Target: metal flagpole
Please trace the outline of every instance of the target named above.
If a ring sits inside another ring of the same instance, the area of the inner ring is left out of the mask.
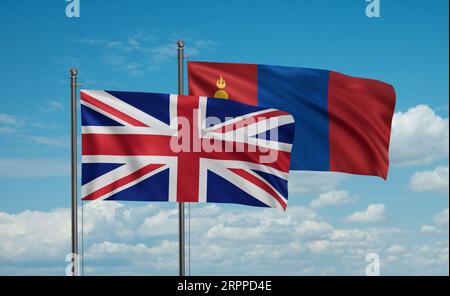
[[[185,206],[184,202],[180,202],[179,205],[179,276],[185,276]],[[182,95],[184,91],[184,50],[185,42],[181,40],[177,41],[178,61],[178,94]]]
[[[70,69],[71,108],[71,225],[72,247],[72,276],[78,276],[78,232],[77,228],[78,224],[77,209],[77,178],[78,180],[77,171],[77,80],[78,70],[75,68]]]

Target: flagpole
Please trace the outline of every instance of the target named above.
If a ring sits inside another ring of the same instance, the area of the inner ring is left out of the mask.
[[[72,276],[78,276],[78,232],[77,228],[78,224],[77,209],[77,140],[77,79],[78,71],[75,67],[70,70],[70,78],[71,100],[71,226],[72,248]]]
[[[185,206],[184,202],[179,202],[179,276],[185,276]],[[182,95],[184,91],[184,50],[185,42],[182,40],[177,41],[178,63],[178,94]]]

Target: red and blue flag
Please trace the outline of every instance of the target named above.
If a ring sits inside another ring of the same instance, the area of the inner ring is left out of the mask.
[[[292,153],[291,170],[334,171],[358,174],[379,176],[386,179],[389,165],[389,148],[391,125],[395,103],[395,92],[393,87],[386,83],[374,80],[349,76],[333,71],[302,68],[246,64],[203,62],[188,62],[189,94],[232,99],[243,103],[265,107],[271,107],[291,112],[295,119],[296,135]]]
[[[234,203],[265,207],[286,208],[288,197],[287,185],[295,123],[291,114],[272,108],[265,108],[219,99],[195,96],[92,90],[81,90],[82,142],[82,182],[81,193],[83,200],[120,200]]]

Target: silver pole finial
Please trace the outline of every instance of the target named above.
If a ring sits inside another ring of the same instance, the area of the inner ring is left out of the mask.
[[[78,73],[78,69],[76,68],[71,68],[70,71],[71,76],[76,76]]]

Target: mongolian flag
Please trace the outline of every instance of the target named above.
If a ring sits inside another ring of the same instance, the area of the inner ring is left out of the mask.
[[[265,107],[271,107],[291,112],[294,116],[296,135],[294,142],[290,170],[332,171],[379,176],[386,179],[388,171],[389,161],[388,155],[391,126],[395,103],[395,91],[391,85],[375,80],[349,76],[333,71],[302,68],[246,64],[203,62],[188,62],[188,72],[189,94],[231,99],[243,103]]]

